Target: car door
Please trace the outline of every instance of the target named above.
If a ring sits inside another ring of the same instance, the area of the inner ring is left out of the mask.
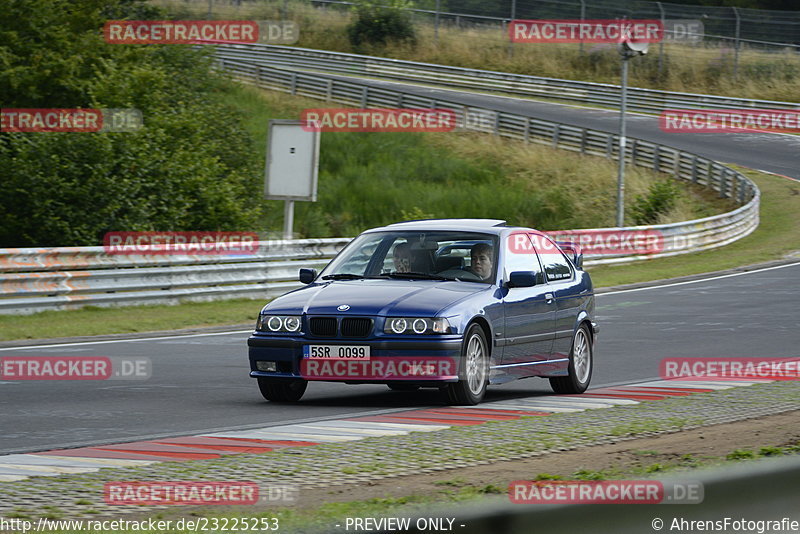
[[[549,359],[553,343],[556,317],[556,308],[550,287],[546,284],[541,265],[527,233],[515,232],[508,236],[503,269],[503,281],[508,281],[510,273],[516,271],[534,271],[537,275],[537,284],[531,287],[518,287],[510,288],[503,284],[503,303],[505,315],[503,331],[497,342],[503,346],[502,369],[510,374],[521,376],[535,374],[534,364]]]
[[[571,350],[572,340],[577,319],[584,296],[582,291],[586,290],[581,284],[571,263],[554,243],[548,237],[538,235],[533,238],[537,244],[537,248],[549,288],[555,299],[555,329],[552,350],[552,358],[557,359],[567,358]]]

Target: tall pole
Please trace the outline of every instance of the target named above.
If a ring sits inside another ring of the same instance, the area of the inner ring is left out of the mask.
[[[293,228],[294,214],[294,200],[285,200],[284,211],[284,239],[288,240],[292,239]]]
[[[622,60],[621,83],[621,102],[619,132],[619,146],[618,169],[617,192],[617,206],[616,223],[617,227],[624,227],[624,182],[625,160],[626,138],[626,125],[625,118],[627,99],[628,58],[627,55],[623,55]]]

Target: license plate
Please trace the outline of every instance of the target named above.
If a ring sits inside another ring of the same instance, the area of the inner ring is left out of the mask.
[[[344,345],[305,345],[303,348],[303,356],[305,359],[320,360],[337,360],[366,361],[370,360],[370,347],[365,345],[350,346]]]

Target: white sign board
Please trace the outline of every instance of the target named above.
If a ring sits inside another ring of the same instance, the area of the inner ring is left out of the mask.
[[[268,149],[265,180],[265,195],[266,199],[316,201],[320,135],[318,131],[307,131],[303,129],[303,122],[296,120],[269,120]]]

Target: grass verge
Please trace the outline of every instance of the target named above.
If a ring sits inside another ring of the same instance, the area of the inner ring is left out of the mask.
[[[596,286],[603,287],[683,276],[726,269],[784,258],[790,253],[800,251],[800,235],[797,231],[800,226],[800,182],[732,165],[758,184],[762,194],[759,227],[750,235],[729,245],[714,250],[617,266],[598,266],[588,269]]]
[[[353,236],[366,229],[412,218],[503,218],[511,223],[546,230],[613,226],[616,166],[614,162],[600,157],[584,156],[542,145],[525,143],[472,132],[420,133],[347,133],[329,132],[321,136],[318,202],[296,204],[295,229],[299,237],[328,237]],[[241,109],[247,117],[245,126],[256,140],[257,156],[263,162],[268,120],[298,118],[303,109],[325,106],[319,101],[247,87],[232,87],[227,94],[228,103]],[[675,222],[726,211],[734,206],[697,189],[675,187],[670,206],[649,222],[630,218],[630,224]],[[642,168],[631,168],[626,180],[628,214],[635,214],[634,206],[647,200],[657,183],[668,180],[667,176]],[[283,203],[279,201],[267,201],[265,227],[278,231],[282,226]]]

